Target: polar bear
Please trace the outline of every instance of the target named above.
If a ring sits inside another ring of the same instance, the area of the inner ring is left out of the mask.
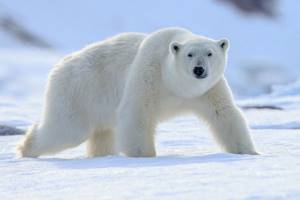
[[[91,45],[66,57],[55,66],[51,72],[46,89],[44,108],[41,122],[32,126],[27,132],[25,137],[18,147],[21,157],[37,157],[43,155],[56,153],[69,148],[75,147],[87,140],[87,154],[92,157],[110,155],[121,153],[131,157],[151,157],[156,155],[154,140],[155,128],[159,122],[184,113],[193,113],[208,123],[214,137],[221,147],[227,152],[239,154],[256,154],[246,121],[234,102],[230,89],[223,75],[226,63],[229,44],[228,39],[215,40],[198,35],[181,28],[166,28],[150,34],[132,33],[121,34],[106,40]]]

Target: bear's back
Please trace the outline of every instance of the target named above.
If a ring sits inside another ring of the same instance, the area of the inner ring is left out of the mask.
[[[127,66],[132,63],[135,56],[138,51],[140,45],[147,35],[140,33],[123,33],[99,42],[93,44],[88,46],[81,51],[88,57],[95,62],[96,66],[100,67],[111,67],[115,66],[119,67],[123,66]]]

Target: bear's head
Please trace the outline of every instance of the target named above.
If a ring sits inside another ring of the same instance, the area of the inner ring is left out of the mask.
[[[223,76],[227,58],[227,52],[229,45],[229,41],[226,39],[222,39],[217,41],[206,38],[198,38],[181,42],[175,41],[171,42],[169,46],[169,53],[163,76],[166,84],[176,95],[187,98],[190,98],[202,95],[218,82],[221,78]]]

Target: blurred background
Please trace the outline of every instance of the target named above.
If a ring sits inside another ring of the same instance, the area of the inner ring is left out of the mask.
[[[24,1],[16,0],[0,0],[0,90],[6,90],[19,96],[28,94],[28,88],[38,88],[39,93],[42,88],[40,84],[54,63],[65,54],[79,49],[90,43],[107,38],[118,33],[131,31],[138,32],[151,32],[164,27],[177,26],[186,28],[196,33],[216,39],[226,37],[230,39],[231,43],[228,66],[226,73],[228,79],[236,97],[241,99],[268,94],[278,95],[282,93],[293,95],[300,92],[298,79],[300,70],[299,54],[300,50],[300,38],[299,13],[300,1],[288,0],[205,0],[201,1],[191,0],[181,1],[177,0],[125,1],[112,0],[108,1],[88,0],[90,1],[78,0],[74,1],[68,0],[28,0]],[[20,87],[21,79],[24,88]]]

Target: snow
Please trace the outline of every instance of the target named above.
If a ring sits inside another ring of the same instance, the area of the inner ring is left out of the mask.
[[[38,159],[20,158],[16,157],[13,150],[20,136],[6,136],[0,137],[0,167],[1,179],[0,196],[4,199],[117,199],[231,199],[298,199],[300,194],[299,186],[300,182],[300,153],[299,130],[278,129],[270,130],[253,130],[252,135],[261,155],[255,156],[221,153],[208,133],[208,130],[193,117],[188,116],[178,118],[160,125],[157,131],[157,141],[158,157],[152,158],[129,158],[118,156],[88,159],[84,157],[84,146],[52,156],[44,157]],[[249,114],[250,121],[255,121],[256,115]]]
[[[58,61],[61,56],[54,52],[48,51],[44,51],[37,49],[18,49],[16,50],[0,49],[0,120],[0,124],[15,126],[21,128],[25,128],[34,121],[38,120],[41,109],[42,98],[43,92],[47,78],[47,74],[52,67],[54,63]]]
[[[260,155],[254,156],[223,153],[217,146],[205,125],[193,116],[181,116],[159,125],[156,136],[157,158],[129,158],[121,156],[111,156],[100,158],[85,158],[85,144],[58,154],[34,159],[17,157],[14,149],[22,136],[0,136],[0,199],[131,199],[170,199],[174,200],[223,199],[300,199],[300,97],[299,60],[297,54],[299,50],[298,1],[281,1],[281,17],[276,21],[272,21],[242,17],[228,7],[211,1],[187,1],[179,6],[180,1],[154,1],[148,2],[134,1],[130,3],[123,1],[88,1],[51,1],[51,2],[32,0],[27,1],[3,0],[0,6],[7,12],[12,13],[33,32],[45,38],[58,48],[54,50],[44,50],[25,47],[0,31],[0,124],[25,129],[31,124],[39,120],[42,108],[44,90],[48,73],[52,66],[68,52],[79,49],[89,43],[125,31],[136,31],[149,32],[161,27],[170,26],[183,26],[201,34],[216,38],[226,36],[230,38],[231,44],[227,76],[238,100],[238,105],[242,107],[251,128],[252,135]],[[166,14],[166,6],[172,11]],[[180,9],[184,15],[178,15]],[[141,10],[142,5],[148,8]]]
[[[250,126],[252,127],[250,128],[257,129],[300,129],[300,122],[298,121],[291,121],[291,122],[275,124],[259,125]]]

